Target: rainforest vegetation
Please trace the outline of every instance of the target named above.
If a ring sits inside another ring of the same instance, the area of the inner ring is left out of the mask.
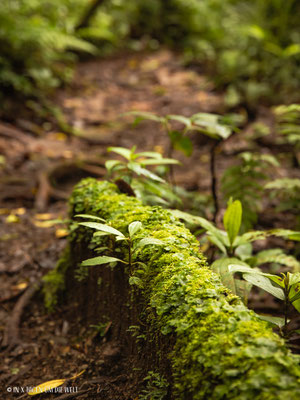
[[[295,0],[131,0],[1,0],[0,9],[0,335],[3,395],[12,399],[23,393],[48,398],[71,398],[88,399],[154,400],[173,399],[299,399],[300,307],[300,172],[300,3]]]

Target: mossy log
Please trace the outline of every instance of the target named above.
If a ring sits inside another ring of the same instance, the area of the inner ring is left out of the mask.
[[[70,251],[67,255],[68,268],[65,273],[66,262],[61,263],[68,298],[78,302],[78,312],[87,323],[95,323],[105,317],[112,321],[112,333],[123,345],[124,352],[133,360],[133,366],[141,368],[144,377],[148,371],[156,371],[169,382],[168,399],[186,399],[287,400],[300,399],[300,370],[297,357],[288,350],[283,340],[273,332],[269,324],[261,320],[221,283],[219,277],[211,271],[204,257],[199,251],[198,242],[185,226],[169,212],[159,207],[144,206],[138,199],[120,193],[114,184],[89,178],[80,182],[75,188],[70,201],[72,217],[83,213],[102,217],[112,226],[125,234],[131,221],[141,221],[143,226],[138,234],[139,238],[150,236],[164,241],[162,246],[148,245],[135,253],[134,261],[139,261],[147,265],[141,268],[138,264],[130,271],[125,264],[119,264],[113,268],[106,266],[81,267],[80,262],[84,259],[98,255],[97,248],[107,246],[109,254],[125,260],[128,256],[127,247],[121,242],[115,242],[112,237],[93,237],[94,230],[80,226],[73,231],[70,238]],[[139,286],[129,284],[129,274],[138,278]],[[51,279],[48,279],[48,287],[51,291]],[[86,279],[78,281],[75,276]],[[56,277],[61,286],[62,280]]]

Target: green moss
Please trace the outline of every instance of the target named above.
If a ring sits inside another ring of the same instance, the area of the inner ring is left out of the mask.
[[[44,300],[45,306],[49,312],[53,311],[57,304],[59,295],[65,288],[65,275],[68,268],[70,264],[70,246],[67,246],[64,251],[61,257],[57,263],[56,267],[43,277],[43,283],[44,281],[43,290]]]
[[[164,334],[175,334],[176,339],[174,348],[170,356],[174,378],[174,387],[176,399],[188,398],[222,400],[227,399],[252,400],[253,398],[263,400],[288,399],[295,400],[300,398],[300,370],[296,359],[286,347],[284,341],[276,335],[268,324],[260,319],[222,285],[219,278],[207,265],[205,258],[198,251],[198,243],[192,234],[174,217],[167,211],[157,207],[144,206],[135,198],[118,193],[116,186],[107,182],[99,182],[93,179],[84,179],[75,189],[70,201],[72,214],[83,213],[97,215],[106,219],[116,228],[125,233],[130,222],[139,220],[144,224],[139,237],[153,236],[164,241],[164,246],[148,246],[136,253],[136,260],[141,261],[147,265],[143,272],[137,272],[144,283],[142,291],[144,304],[143,317],[151,326],[151,331],[159,331]],[[75,230],[73,240],[82,240],[82,232]],[[121,247],[117,257],[127,257],[126,249]],[[84,239],[89,238],[91,231],[86,228]]]

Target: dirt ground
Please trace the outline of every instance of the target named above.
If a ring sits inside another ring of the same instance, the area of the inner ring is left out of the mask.
[[[81,134],[67,135],[59,131],[56,125],[49,122],[40,125],[35,121],[16,117],[15,123],[0,120],[0,152],[6,159],[0,170],[0,338],[12,344],[1,351],[1,399],[20,398],[26,396],[21,389],[54,379],[70,378],[81,371],[86,371],[75,380],[66,382],[66,387],[75,386],[79,392],[56,395],[46,394],[43,398],[115,399],[130,399],[129,392],[132,377],[116,343],[112,343],[105,337],[101,340],[92,327],[80,328],[64,318],[67,306],[61,306],[52,314],[46,314],[41,296],[32,289],[42,276],[54,267],[67,240],[65,225],[50,222],[55,219],[67,219],[67,199],[74,184],[84,176],[104,177],[104,161],[110,158],[105,149],[112,145],[127,147],[137,145],[138,150],[154,150],[166,153],[168,145],[166,135],[160,127],[152,122],[144,122],[137,127],[133,128],[128,117],[120,117],[121,113],[134,110],[155,112],[161,114],[180,114],[188,116],[198,112],[224,112],[225,108],[223,97],[205,77],[192,70],[184,68],[179,55],[163,50],[156,53],[120,56],[104,60],[84,62],[78,66],[72,85],[57,93],[56,102],[62,109],[69,124]],[[195,148],[192,156],[188,159],[178,152],[173,155],[184,163],[184,167],[175,167],[176,183],[188,189],[196,190],[206,195],[209,191],[210,182],[208,160],[209,141],[200,137],[193,138]],[[235,135],[222,146],[218,155],[217,169],[219,177],[226,167],[232,163],[236,154],[250,147],[246,137],[252,128],[249,124],[239,138]],[[271,212],[261,221],[265,228],[282,226],[282,219]],[[7,325],[11,316],[19,313],[16,309],[23,301],[26,306],[20,311],[19,332],[13,327],[7,331]],[[269,111],[262,108],[257,118],[270,121]],[[281,175],[295,174],[283,169]],[[289,227],[290,220],[286,217],[284,224]],[[269,308],[277,306],[272,303]]]

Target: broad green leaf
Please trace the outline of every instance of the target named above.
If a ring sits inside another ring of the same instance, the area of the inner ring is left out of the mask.
[[[78,214],[74,216],[77,217],[91,219],[99,220],[100,221],[105,222],[105,219],[95,216],[86,214]]]
[[[126,236],[120,237],[122,236],[116,236],[116,241],[121,241],[128,240],[128,238],[124,237]]]
[[[247,264],[236,259],[235,259],[237,262],[229,264],[228,267],[228,271],[231,273],[239,272],[244,273],[262,273],[262,272],[257,270],[257,269],[252,268]]]
[[[130,237],[133,237],[135,234],[136,233],[141,229],[142,225],[143,224],[139,221],[135,221],[130,224],[129,223],[128,229]]]
[[[294,233],[289,235],[288,238],[290,240],[296,241],[300,241],[300,232],[296,232]]]
[[[291,286],[296,284],[300,282],[300,273],[297,273],[293,274],[288,272],[289,280],[289,285]]]
[[[197,130],[206,135],[216,139],[221,139],[225,140],[231,135],[232,131],[228,126],[219,123],[220,116],[215,114],[202,113],[198,113],[191,117],[193,124],[192,129]]]
[[[121,162],[117,160],[109,160],[105,162],[105,167],[109,173],[110,172],[116,167],[116,166],[121,164]]]
[[[234,263],[239,262],[239,260],[234,258],[228,258],[224,257],[217,260],[212,263],[211,267],[214,272],[220,275],[221,280],[223,284],[235,294],[236,294],[236,288],[233,275],[228,269],[228,266]]]
[[[80,264],[83,266],[93,266],[111,263],[112,262],[118,262],[125,263],[125,262],[119,259],[114,257],[104,256],[99,256],[85,260]]]
[[[96,231],[93,235],[93,236],[98,237],[103,236],[107,236],[111,234],[107,232]]]
[[[227,253],[226,249],[229,245],[228,237],[225,231],[220,230],[217,228],[210,222],[204,218],[192,215],[188,213],[177,210],[169,210],[174,216],[196,226],[198,225],[205,229],[208,233],[209,240],[213,243],[225,254]]]
[[[150,238],[145,238],[140,240],[137,244],[136,247],[138,248],[143,247],[147,245],[161,245],[165,244],[160,240],[155,238],[148,237]]]
[[[240,236],[237,236],[234,243],[235,246],[239,246],[243,244],[250,243],[257,240],[263,240],[268,236],[267,232],[263,231],[250,231],[252,232],[248,232]]]
[[[251,243],[245,243],[245,244],[238,246],[235,250],[235,255],[240,259],[243,261],[245,261],[250,258],[251,258],[253,250],[253,247]]]
[[[283,279],[280,277],[276,275],[270,274],[262,274],[267,277],[279,286],[283,288],[285,288],[285,284]]]
[[[168,115],[165,117],[169,120],[172,120],[177,121],[181,123],[186,126],[187,129],[191,128],[192,124],[192,122],[190,118],[185,117],[181,115]]]
[[[300,241],[300,232],[295,231],[291,230],[283,229],[274,229],[267,231],[268,233],[268,235],[272,235],[280,237],[283,237],[291,240]]]
[[[243,273],[243,278],[247,281],[271,294],[277,298],[278,298],[284,301],[285,297],[283,290],[279,288],[274,287],[268,278],[264,276],[259,274],[249,273],[245,273],[244,275]]]
[[[246,264],[239,261],[238,263],[233,264],[229,265],[228,270],[232,273],[238,272],[251,274],[264,276],[273,281],[278,285],[283,288],[285,287],[284,283],[282,278],[276,275],[265,273],[264,273],[260,270],[257,268],[252,268]]]
[[[300,299],[296,300],[295,299],[292,303],[293,307],[300,313]]]
[[[300,299],[300,289],[295,295],[290,298],[289,299],[291,303],[292,303]]]
[[[284,265],[293,269],[294,272],[300,271],[300,264],[294,256],[288,255],[285,254],[282,249],[268,249],[270,250],[265,250],[260,252],[256,254],[255,259],[255,263],[257,266],[266,263],[276,263]]]
[[[299,189],[300,191],[300,179],[294,178],[283,178],[279,179],[275,179],[275,180],[268,183],[263,187],[266,189],[281,189],[294,190]]]
[[[129,279],[129,283],[130,285],[134,285],[140,288],[143,288],[143,282],[140,278],[135,276],[131,276]]]
[[[240,229],[242,218],[242,206],[240,200],[236,200],[230,204],[227,209],[224,215],[223,222],[228,235],[229,240],[231,245],[233,245],[235,239]]]
[[[162,154],[158,153],[160,152],[155,152],[147,151],[145,152],[141,152],[136,154],[138,158],[139,157],[146,157],[158,159],[158,160],[163,158]]]
[[[161,178],[155,174],[142,167],[139,163],[135,162],[132,162],[128,163],[127,167],[138,175],[142,175],[155,181],[158,181],[164,183],[165,181]]]
[[[282,328],[285,324],[285,319],[280,317],[276,317],[267,315],[257,315],[260,319],[271,323],[274,324],[280,328]]]
[[[179,164],[181,163],[177,160],[168,158],[164,158],[160,159],[149,159],[140,161],[138,162],[142,165],[160,165]]]
[[[111,227],[111,226],[94,222],[83,222],[78,224],[80,225],[101,231],[107,233],[122,237],[124,236],[121,232]]]
[[[165,199],[164,202],[165,204],[165,200],[170,201],[176,202],[180,202],[180,197],[173,193],[173,192],[171,187],[167,184],[163,184],[148,180],[144,182],[143,183],[143,187],[155,195],[164,199]]]
[[[129,112],[128,112],[121,114],[122,116],[129,115],[129,116],[131,115],[139,117],[140,121],[145,120],[152,120],[157,122],[161,122],[165,121],[163,117],[160,117],[155,114],[150,112],[136,111],[131,111]]]
[[[122,147],[110,147],[106,150],[109,152],[113,152],[118,154],[122,156],[128,160],[130,160],[132,155],[132,150],[127,149]]]
[[[221,239],[220,238],[214,235],[209,233],[208,236],[209,241],[219,248],[225,256],[226,254],[227,256],[227,251],[225,246]]]

